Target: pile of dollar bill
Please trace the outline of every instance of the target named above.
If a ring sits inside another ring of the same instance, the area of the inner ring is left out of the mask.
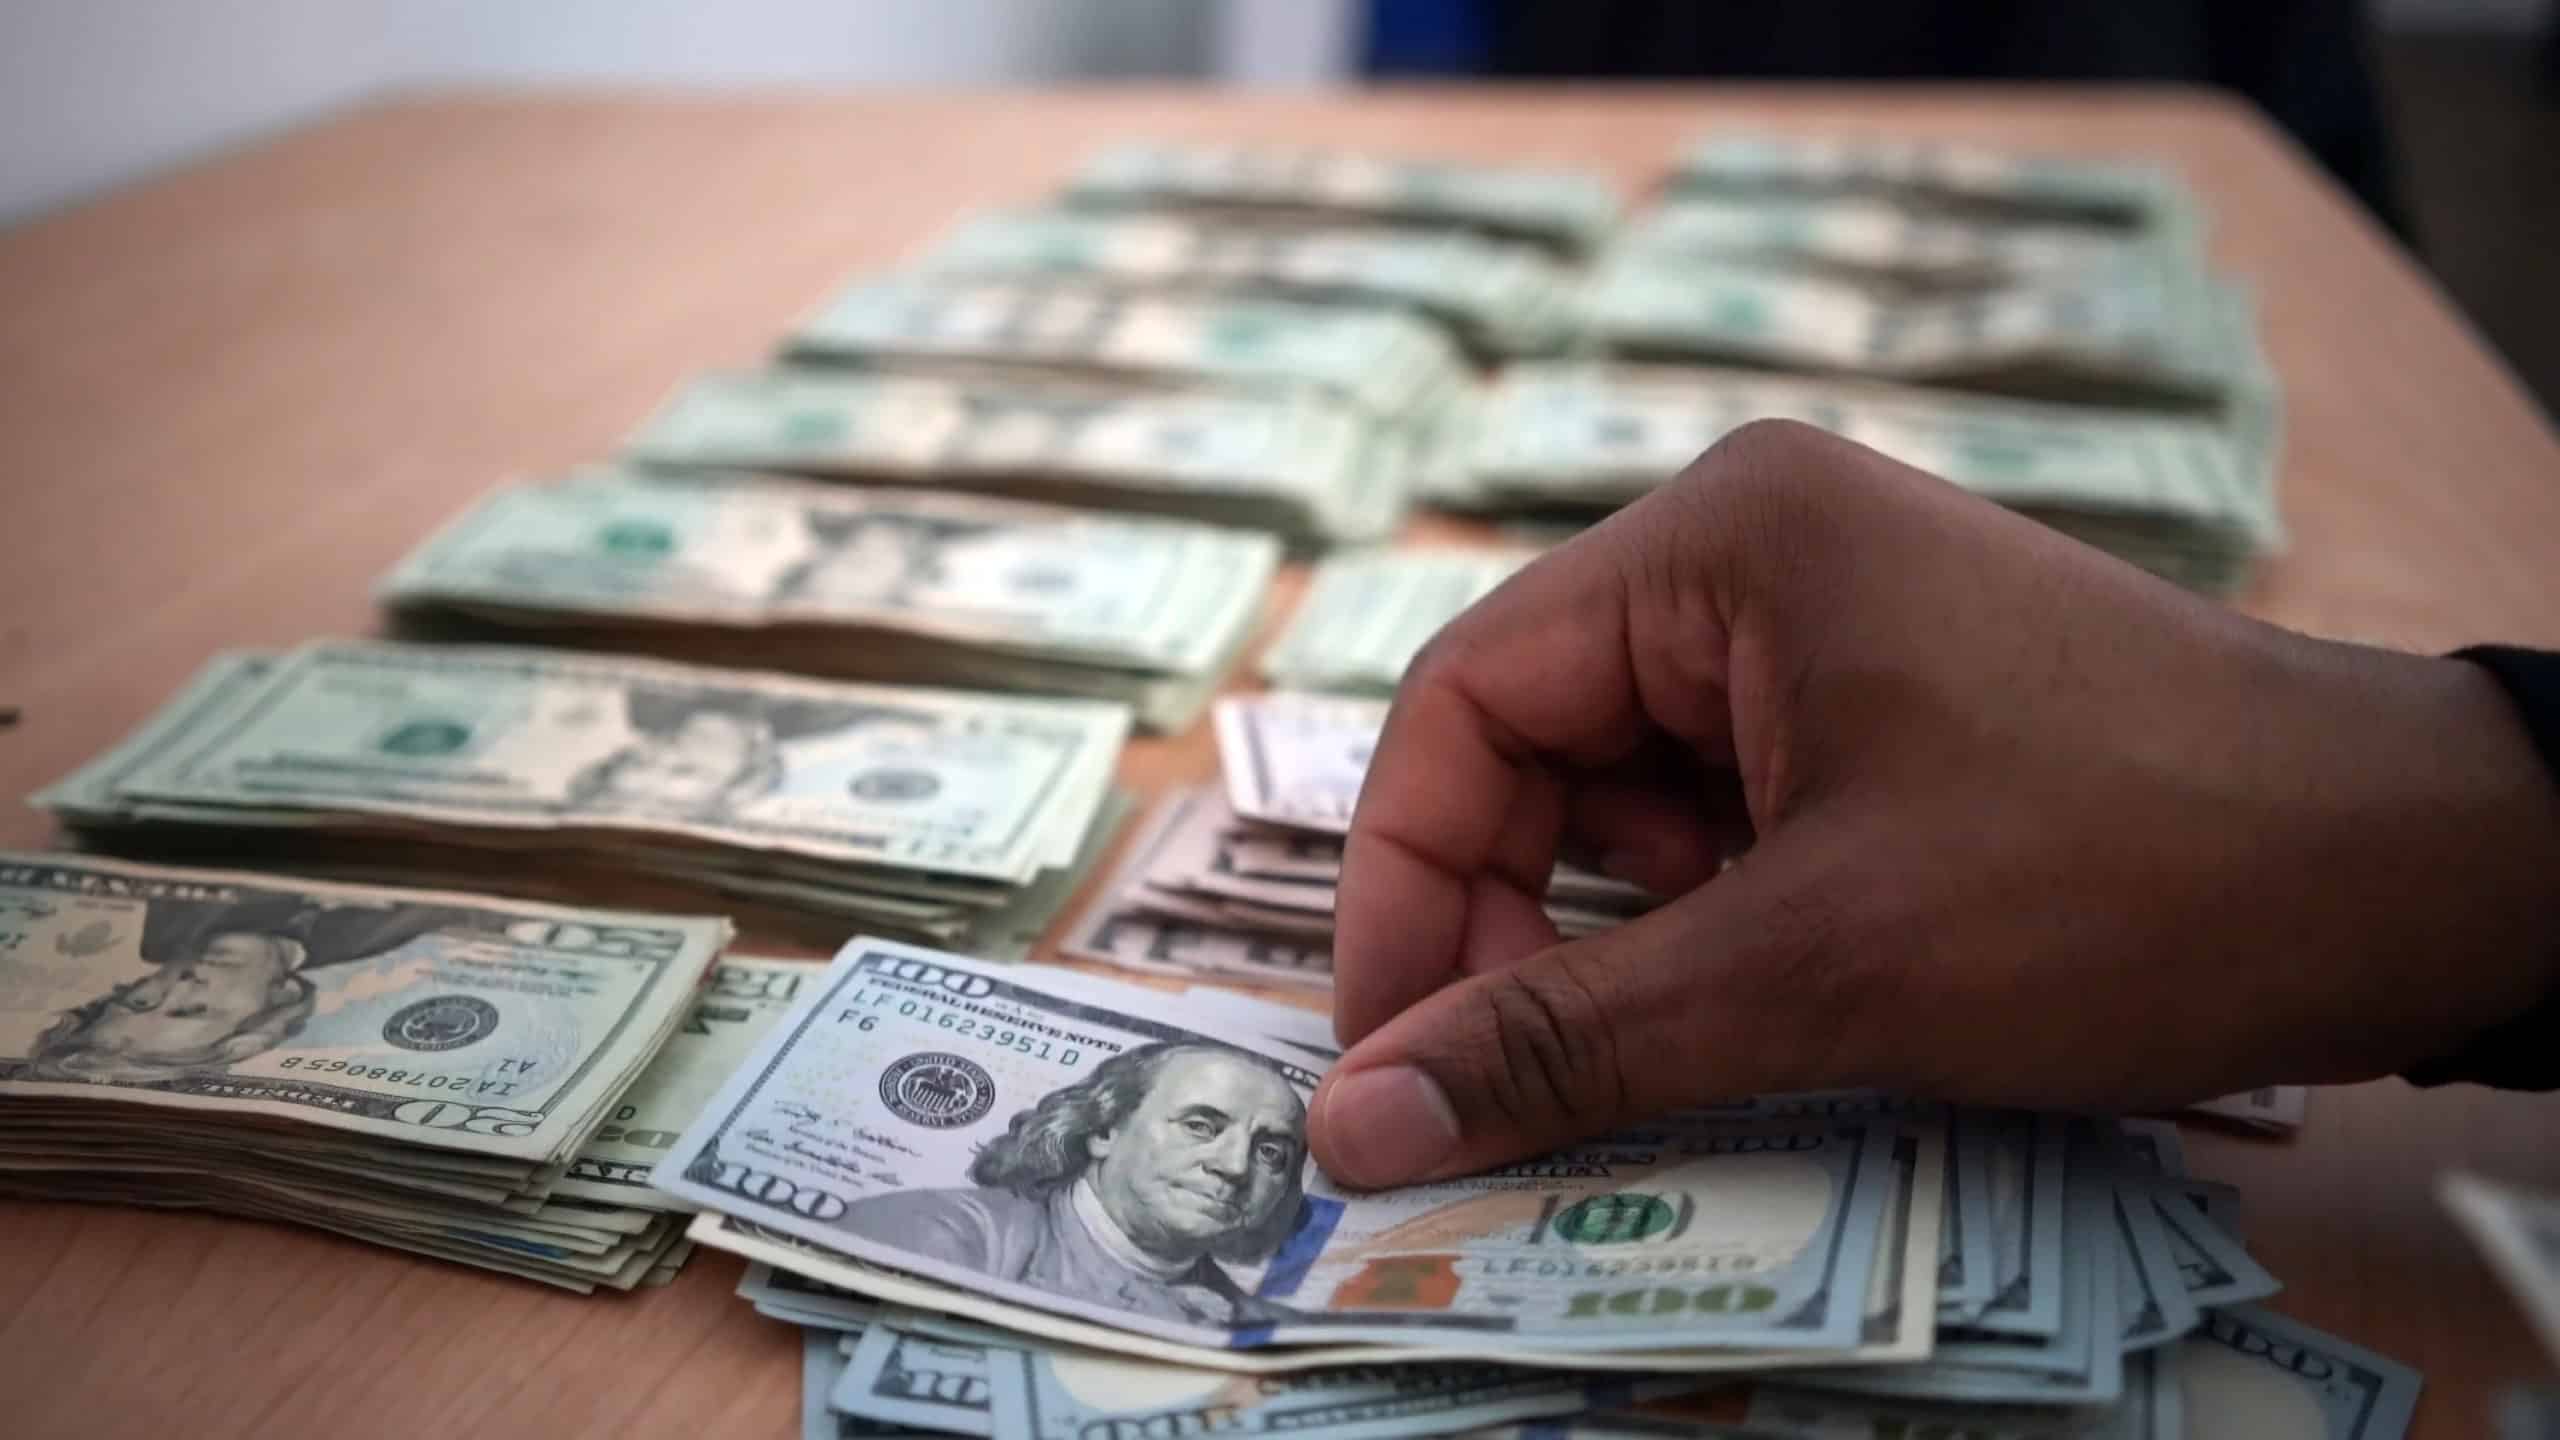
[[[1282,151],[1132,146],[1098,156],[1050,207],[995,212],[964,222],[896,272],[863,276],[800,320],[768,370],[701,376],[681,389],[622,447],[625,460],[662,469],[767,470],[833,479],[966,489],[1170,514],[1276,531],[1301,548],[1387,539],[1421,484],[1449,464],[1470,430],[1476,359],[1561,352],[1581,332],[1581,258],[1609,227],[1619,201],[1592,177]]]
[[[1335,895],[1352,806],[1386,708],[1381,701],[1279,692],[1221,699],[1214,714],[1225,784],[1179,789],[1158,802],[1113,878],[1061,942],[1062,954],[1150,974],[1329,988]],[[1550,880],[1546,911],[1563,936],[1589,935],[1613,927],[1654,904],[1651,895],[1624,881],[1569,864],[1559,866]]]
[[[719,1043],[730,1010],[778,1013],[796,978],[818,970],[718,959],[731,931],[726,919],[540,905],[452,894],[124,864],[78,855],[0,854],[0,1196],[207,1209],[295,1223],[584,1292],[666,1282],[686,1255],[679,1203],[643,1183],[648,1168],[743,1052]]]
[[[2226,591],[2245,577],[2251,560],[2281,544],[2271,448],[2259,437],[2207,418],[1974,395],[1943,389],[1713,368],[1554,362],[1511,367],[1490,387],[1464,460],[1446,468],[1434,496],[1453,507],[1585,515],[1604,512],[1643,496],[1729,432],[1756,418],[1797,419],[1872,447],[2193,589]]]
[[[1256,624],[1280,548],[1270,536],[1180,522],[1123,518],[970,496],[840,488],[749,477],[693,478],[601,469],[495,491],[412,554],[379,588],[387,605],[413,619],[472,622],[571,646],[628,649],[849,678],[1086,696],[1129,703],[1149,729],[1178,730],[1192,721]]]
[[[1306,1157],[1307,1101],[1334,1051],[1314,1015],[857,939],[805,991],[662,1159],[654,1182],[703,1209],[689,1235],[755,1262],[741,1290],[764,1312],[805,1326],[808,1433],[857,1433],[862,1422],[1007,1438],[1218,1433],[1414,1436],[1620,1407],[1750,1378],[1752,1434],[1993,1433],[2181,1437],[2186,1412],[2353,1415],[2354,1426],[2301,1432],[2390,1440],[2406,1425],[2420,1381],[2406,1367],[2258,1308],[2279,1286],[2237,1239],[2230,1188],[2189,1177],[2173,1125],[1929,1106],[1853,1092],[1758,1097],[1684,1113],[1479,1177],[1362,1194],[1333,1185]]]
[[[2247,297],[2204,264],[2197,207],[2183,186],[2157,169],[1911,142],[1710,135],[1684,154],[1659,209],[1637,220],[1596,270],[1585,312],[1595,339],[1611,349],[1701,357],[1732,356],[1778,366],[1957,384],[2015,393],[2217,413],[2264,404],[2267,375]]]
[[[2282,540],[2274,503],[2277,400],[2248,295],[2205,263],[2200,208],[2184,185],[2155,169],[1928,144],[1743,135],[1706,137],[1683,156],[1657,202],[1632,218],[1594,262],[1582,288],[1577,359],[1514,366],[1495,376],[1460,456],[1438,455],[1416,478],[1430,500],[1459,509],[1587,519],[1660,485],[1721,435],[1754,418],[1785,416],[1839,430],[2195,589],[2227,591]]]
[[[1130,713],[1118,704],[840,683],[536,649],[317,641],[289,652],[224,654],[124,742],[33,798],[92,842],[158,858],[220,857],[330,876],[600,898],[677,891],[801,930],[861,928],[1012,954],[1028,948],[1104,846],[1124,810],[1111,785]]]
[[[1168,390],[1097,384],[1089,380],[779,368],[697,376],[681,387],[623,445],[623,458],[636,465],[673,472],[769,471],[832,480],[968,491],[1116,510],[1132,510],[1272,531],[1301,548],[1386,539],[1406,511],[1412,477],[1455,450],[1454,408],[1428,426],[1384,426],[1317,394],[1267,390]]]
[[[1585,255],[1607,237],[1616,222],[1622,199],[1605,179],[1582,172],[1382,156],[1306,147],[1152,143],[1116,145],[1092,157],[1068,182],[1064,199],[1070,205],[1105,210],[1139,209],[1283,225],[1349,221],[1490,236],[1532,244],[1566,257]]]

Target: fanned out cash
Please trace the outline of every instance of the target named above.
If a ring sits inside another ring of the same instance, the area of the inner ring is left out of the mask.
[[[2122,1399],[2109,1406],[2021,1406],[1957,1400],[1898,1399],[1781,1385],[1756,1387],[1745,1420],[1759,1432],[1781,1437],[1962,1436],[1990,1440],[2184,1440],[2201,1435],[2247,1435],[2253,1440],[2398,1440],[2410,1423],[2422,1381],[2410,1368],[2336,1337],[2252,1306],[2233,1306],[2211,1312],[2193,1334],[2175,1344],[2126,1356]]]
[[[33,798],[94,843],[166,857],[210,855],[331,875],[597,896],[667,882],[774,916],[1023,950],[1102,848],[1120,813],[1110,782],[1130,715],[1120,705],[839,683],[544,650],[320,641],[283,654],[225,654],[124,742]]]
[[[987,378],[784,369],[699,375],[677,390],[622,448],[627,461],[664,470],[782,472],[827,479],[970,491],[1150,513],[1270,530],[1304,546],[1376,540],[1393,531],[1425,452],[1436,459],[1455,447],[1439,429],[1380,423],[1312,393],[1150,390],[1055,379]]]
[[[1091,282],[1010,282],[924,276],[890,276],[863,280],[829,300],[791,332],[784,358],[801,363],[853,365],[982,377],[1117,381],[1320,395],[1387,422],[1435,415],[1467,381],[1463,362],[1446,333],[1410,313],[1235,296],[1134,295]]]
[[[1934,1433],[2179,1437],[2181,1412],[2319,1416],[2307,1435],[2393,1440],[2405,1425],[2419,1382],[2404,1366],[2249,1306],[2276,1287],[2232,1237],[2194,1208],[2171,1128],[1912,1104],[1862,1092],[1767,1096],[1681,1113],[1480,1178],[1377,1194],[1343,1193],[1306,1164],[1304,1104],[1328,1051],[1300,1012],[1196,988],[1180,995],[857,939],[676,1143],[657,1181],[707,1209],[690,1234],[755,1261],[740,1290],[763,1313],[810,1329],[809,1434],[854,1434],[862,1424],[977,1436],[1230,1433],[1420,1437],[1516,1420],[1592,1415],[1726,1378],[1760,1376],[1745,1435]],[[1561,1433],[1691,1434],[1673,1422],[1599,1416]]]
[[[1240,294],[1408,310],[1440,324],[1473,354],[1490,357],[1551,353],[1571,342],[1577,322],[1578,276],[1535,247],[1457,232],[1344,226],[1289,228],[1193,220],[1181,216],[1054,211],[990,213],[965,222],[920,255],[915,268],[927,273],[998,279],[1060,278],[1143,292]]]
[[[1262,655],[1259,669],[1272,684],[1292,690],[1368,694],[1390,693],[1422,646],[1453,618],[1528,562],[1537,552],[1526,548],[1466,549],[1369,548],[1327,555],[1316,567],[1304,595],[1285,628]]]
[[[1097,153],[1070,179],[1065,199],[1082,206],[1187,212],[1268,224],[1358,220],[1478,233],[1536,243],[1567,256],[1588,251],[1609,233],[1622,202],[1613,185],[1586,173],[1277,146],[1227,146],[1130,143]]]
[[[594,469],[555,480],[512,485],[487,496],[405,560],[378,588],[387,604],[410,618],[470,621],[577,647],[627,649],[850,678],[1078,695],[1130,703],[1151,729],[1179,729],[1196,715],[1256,621],[1280,552],[1271,537],[1177,522],[1117,518],[969,496],[841,488],[744,476],[682,477]]]
[[[1525,1189],[1425,1185],[1380,1195],[1343,1193],[1306,1167],[1304,1108],[1319,1057],[1232,1021],[1170,1007],[1161,992],[863,940],[852,943],[660,1164],[655,1182],[748,1228],[706,1216],[694,1236],[857,1293],[1097,1348],[1218,1368],[1278,1371],[1373,1359],[1485,1359],[1533,1367],[1688,1372],[1907,1355],[1935,1282],[1945,1150],[1942,1126],[1878,1110],[1699,1117],[1656,1133],[1595,1142],[1580,1165],[1520,1171]],[[1664,1298],[1544,1257],[1632,1244],[1700,1282]]]
[[[294,1223],[584,1292],[670,1279],[686,1248],[669,1198],[626,1185],[599,1191],[574,1179],[620,1163],[647,1140],[618,1118],[630,1104],[662,1126],[672,1119],[648,1097],[700,1087],[734,1057],[700,1050],[690,1031],[730,995],[773,989],[772,967],[752,960],[719,966],[709,995],[698,989],[731,934],[726,919],[549,906],[455,894],[118,863],[85,856],[10,854],[0,861],[0,1196],[215,1210]]]
[[[2284,538],[2275,501],[2272,455],[2258,437],[2207,419],[2016,400],[1870,382],[1786,377],[1728,369],[1556,364],[1513,366],[1486,394],[1466,459],[1451,467],[1436,499],[1466,508],[1598,513],[1628,503],[1668,480],[1722,436],[1754,418],[1796,419],[1871,446],[2180,583],[2206,590],[2227,590]]]

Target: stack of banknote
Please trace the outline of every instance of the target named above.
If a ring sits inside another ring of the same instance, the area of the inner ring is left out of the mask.
[[[653,1172],[659,1186],[703,1209],[689,1235],[755,1263],[741,1290],[761,1312],[805,1327],[807,1433],[860,1434],[864,1424],[993,1437],[1303,1433],[1415,1437],[1660,1401],[1747,1377],[1754,1435],[1994,1433],[2180,1438],[2185,1411],[2355,1418],[2353,1427],[2276,1432],[2395,1440],[2420,1384],[2409,1369],[2259,1307],[2279,1286],[2236,1238],[2230,1188],[2188,1176],[2174,1126],[1927,1105],[1857,1092],[1751,1097],[1598,1138],[1485,1176],[1367,1193],[1337,1187],[1308,1160],[1306,1105],[1334,1049],[1320,1018],[1289,1010],[856,939],[766,1036]]]
[[[1057,378],[929,375],[787,368],[699,375],[678,389],[623,447],[624,459],[655,470],[685,472],[780,471],[823,479],[990,493],[1116,510],[1135,510],[1273,531],[1304,548],[1389,536],[1408,506],[1408,487],[1426,459],[1456,450],[1446,416],[1428,426],[1382,424],[1314,393],[1283,390],[1162,390]]]
[[[2099,272],[1969,293],[1886,296],[1859,282],[1771,265],[1703,261],[1678,265],[1646,252],[1625,252],[1599,265],[1584,296],[1589,339],[1608,352],[1629,357],[1739,363],[1824,374],[1851,375],[2123,408],[2230,416],[2262,429],[2272,408],[2271,381],[2255,341],[2255,308],[2243,290],[2215,276],[2153,269]]]
[[[2229,590],[2277,540],[2272,492],[2278,404],[2248,293],[2206,263],[2199,208],[2182,183],[2154,169],[1936,145],[1727,136],[1693,146],[1655,207],[1635,219],[1595,267],[1582,300],[1587,345],[1619,359],[1795,372],[1807,378],[1778,383],[1707,369],[1690,389],[1670,371],[1532,367],[1507,373],[1484,408],[1471,461],[1431,468],[1431,498],[1465,508],[1606,507],[1668,477],[1718,433],[1763,414],[1807,418],[2038,514],[2084,539],[2198,589]]]
[[[1488,391],[1465,460],[1448,468],[1434,498],[1461,509],[1592,515],[1626,504],[1664,482],[1722,436],[1754,418],[1794,419],[1837,433],[1939,476],[2181,584],[2209,591],[2228,590],[2282,540],[2271,450],[2265,439],[2203,417],[2034,402],[1875,382],[1804,378],[1730,369],[1553,362],[1512,367]]]
[[[1580,274],[1533,245],[1451,230],[1335,225],[1289,227],[1161,214],[1050,210],[993,213],[966,221],[922,254],[916,267],[928,273],[999,279],[1059,278],[1133,291],[1253,295],[1410,311],[1442,326],[1474,356],[1489,359],[1556,352],[1575,337]]]
[[[1214,712],[1224,784],[1179,789],[1158,802],[1114,876],[1061,942],[1062,953],[1143,973],[1329,989],[1335,896],[1351,812],[1386,706],[1377,700],[1275,692],[1220,700]],[[1561,935],[1597,934],[1651,907],[1654,898],[1630,883],[1566,863],[1551,876],[1546,911]]]
[[[1702,135],[1679,156],[1669,188],[1675,193],[1816,201],[1867,200],[1903,204],[1930,214],[2002,223],[2073,223],[2099,229],[2140,232],[2181,224],[2176,214],[2193,203],[2176,179],[2153,166],[2006,150],[1984,146],[1855,135],[1829,136],[1734,132]]]
[[[665,1282],[685,1257],[680,1203],[643,1183],[650,1165],[743,1055],[756,1021],[769,1022],[816,967],[720,958],[731,928],[723,918],[557,907],[466,895],[119,863],[76,855],[0,855],[0,1196],[215,1210],[294,1223],[584,1292]]]
[[[1290,690],[1382,694],[1391,692],[1420,648],[1450,620],[1533,558],[1536,551],[1524,548],[1434,548],[1372,548],[1333,554],[1320,562],[1287,626],[1264,652],[1258,668],[1273,684]]]
[[[393,610],[441,629],[490,628],[585,648],[623,649],[851,678],[1083,696],[1127,702],[1150,729],[1177,730],[1193,720],[1256,623],[1281,548],[1270,536],[1188,523],[1121,518],[971,496],[830,487],[742,475],[697,477],[603,469],[506,487],[484,498],[404,561],[378,588]]]
[[[1300,147],[1132,143],[1097,153],[1070,179],[1065,198],[1072,205],[1101,209],[1142,209],[1278,225],[1355,222],[1474,233],[1534,244],[1566,257],[1588,253],[1612,231],[1622,200],[1610,182],[1589,173],[1365,154]]]
[[[1446,333],[1408,312],[1234,296],[1133,294],[1089,281],[1000,281],[926,275],[869,278],[839,293],[798,324],[787,341],[786,358],[796,362],[987,378],[1097,381],[1319,396],[1380,422],[1419,421],[1435,415],[1465,384],[1468,372]]]
[[[340,877],[601,898],[678,892],[838,937],[852,925],[1003,953],[1026,949],[1107,841],[1122,812],[1111,783],[1130,713],[1116,704],[838,683],[547,650],[318,641],[289,652],[224,654],[124,742],[34,798],[92,842],[162,858],[213,855]]]

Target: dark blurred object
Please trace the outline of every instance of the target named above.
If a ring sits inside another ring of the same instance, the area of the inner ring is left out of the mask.
[[[2374,80],[2370,26],[2358,0],[1788,0],[1782,4],[1721,4],[1698,0],[1371,0],[1366,64],[1371,74],[1653,79],[1695,77],[1875,80],[2007,80],[2187,82],[2227,89],[2257,103],[2398,234],[2408,232]]]
[[[2550,240],[2560,229],[2560,50],[2560,7],[2553,7],[2540,37],[2493,31],[2386,31],[2379,50],[2380,72],[2418,248],[2430,268],[2550,411],[2560,412],[2560,269],[2551,265]]]

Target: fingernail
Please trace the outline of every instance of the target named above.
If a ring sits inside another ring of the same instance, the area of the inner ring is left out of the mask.
[[[1327,1101],[1325,1118],[1336,1160],[1336,1180],[1362,1187],[1384,1186],[1431,1174],[1454,1154],[1460,1137],[1457,1117],[1443,1089],[1419,1068],[1398,1065],[1360,1071],[1337,1081]]]

